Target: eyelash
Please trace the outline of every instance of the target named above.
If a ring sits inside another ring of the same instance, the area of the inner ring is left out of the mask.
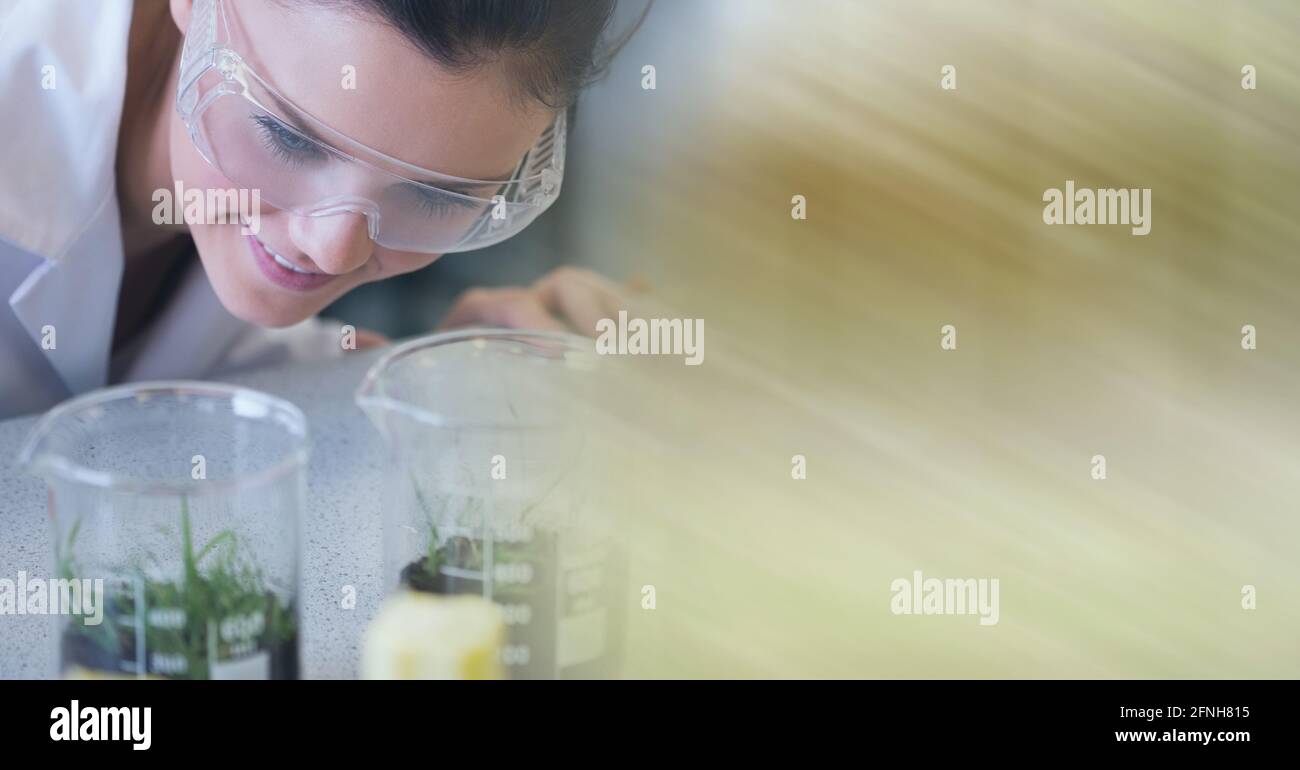
[[[435,214],[444,214],[453,209],[472,209],[477,207],[475,203],[440,191],[410,185],[408,188],[416,200],[416,204],[422,213],[431,216]]]
[[[280,121],[268,115],[258,115],[253,117],[253,121],[259,126],[264,144],[278,159],[292,166],[299,166],[305,163],[322,159],[326,156],[325,152],[304,136],[286,126]]]

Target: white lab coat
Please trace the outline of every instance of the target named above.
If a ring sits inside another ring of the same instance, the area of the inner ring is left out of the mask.
[[[67,397],[120,381],[211,378],[238,368],[341,354],[339,326],[314,319],[283,330],[265,330],[235,318],[219,303],[197,259],[156,319],[127,350],[114,355],[111,346],[124,261],[115,178],[116,144],[125,91],[127,46],[132,6],[130,0],[0,0],[0,155],[0,419],[48,408]]]

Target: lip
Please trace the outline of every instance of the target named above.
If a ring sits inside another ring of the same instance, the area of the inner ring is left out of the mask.
[[[304,273],[297,273],[280,265],[257,238],[251,235],[245,235],[249,248],[253,255],[255,261],[265,277],[277,286],[291,291],[306,292],[316,290],[338,277],[330,274]]]

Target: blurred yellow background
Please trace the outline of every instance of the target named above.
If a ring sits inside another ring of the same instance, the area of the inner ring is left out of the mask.
[[[626,362],[626,381],[610,391],[605,504],[619,511],[630,548],[629,587],[655,586],[656,609],[630,612],[626,676],[1074,677],[1300,677],[1300,226],[1294,218],[1300,189],[1300,6],[1293,2],[820,2],[659,0],[636,39],[579,112],[565,242],[571,252],[620,276],[641,275],[654,288],[655,313],[706,320],[705,364],[692,368],[672,358]],[[894,616],[889,583],[917,569],[928,577],[1000,579],[1000,623],[985,628],[972,616]],[[1123,226],[1045,226],[1042,193],[1069,180],[1081,187],[1152,189],[1152,233],[1139,238]],[[957,327],[957,350],[940,350],[942,325]],[[791,219],[791,196],[807,196],[807,220]],[[1258,350],[1242,350],[1242,325],[1257,327]],[[791,455],[807,457],[807,479],[791,479]],[[940,88],[942,66],[956,66],[956,90]],[[1241,67],[1256,66],[1257,90],[1243,90]],[[1105,455],[1107,479],[1093,480],[1091,457]],[[1258,609],[1242,609],[1244,585],[1256,587]],[[656,66],[656,89],[640,88],[645,64]]]

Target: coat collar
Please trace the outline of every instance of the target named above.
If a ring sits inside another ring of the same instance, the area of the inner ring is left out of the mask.
[[[126,59],[132,4],[123,0],[90,3],[24,0],[10,8],[0,39],[0,103],[22,107],[5,112],[6,141],[0,144],[0,237],[42,260],[8,299],[13,312],[73,393],[106,384],[123,257],[115,181],[116,147],[126,82]],[[53,328],[54,349],[45,344]]]

